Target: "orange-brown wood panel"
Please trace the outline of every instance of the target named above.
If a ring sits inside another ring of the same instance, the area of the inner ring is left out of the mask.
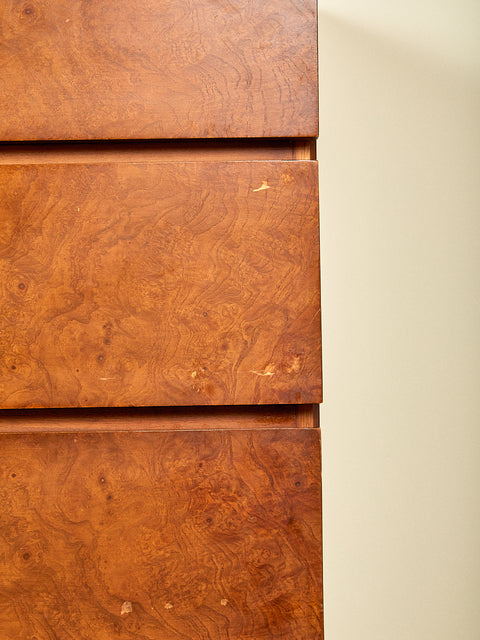
[[[88,640],[289,640],[319,640],[322,636],[320,445],[318,430],[268,430],[262,431],[215,431],[136,433],[0,435],[0,636],[6,640],[69,638]]]
[[[320,401],[321,385],[317,165],[310,161],[259,162],[180,162],[137,164],[2,165],[0,169],[0,404],[1,408],[298,403],[312,403]]]
[[[317,130],[316,1],[310,0],[157,0],[74,2],[70,0],[4,0],[0,5],[1,38],[0,43],[0,140],[34,140],[259,137],[316,136]]]

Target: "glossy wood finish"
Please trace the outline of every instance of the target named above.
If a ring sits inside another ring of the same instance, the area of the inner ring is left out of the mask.
[[[4,0],[0,5],[1,38],[0,43],[0,140],[53,140],[161,138],[280,137],[317,136],[317,122],[316,1],[311,0],[156,0],[75,2],[71,0]]]
[[[320,457],[318,430],[270,430],[260,431],[217,431],[144,433],[1,435],[0,482],[0,636],[6,640],[69,638],[88,640],[286,640],[317,640],[322,639]]]
[[[0,168],[0,402],[1,408],[298,403],[317,403],[321,397],[317,166],[312,162],[245,162],[77,165],[5,165]]]
[[[89,409],[42,409],[6,410],[0,411],[0,433],[69,432],[96,431],[138,431],[212,429],[317,428],[318,426],[318,405],[265,405],[263,406],[173,407],[165,408],[151,407],[147,408]]]
[[[314,163],[317,125],[316,0],[139,0],[134,2],[53,0],[5,0],[0,11],[0,640],[322,640],[321,479],[318,418],[321,382],[317,169]]]

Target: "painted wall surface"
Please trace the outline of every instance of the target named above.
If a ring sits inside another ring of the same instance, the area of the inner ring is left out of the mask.
[[[476,0],[406,0],[402,3],[377,0],[319,0],[320,86],[320,137],[319,141],[324,362],[324,403],[323,407],[325,606],[326,640],[478,640],[480,636],[480,2]]]

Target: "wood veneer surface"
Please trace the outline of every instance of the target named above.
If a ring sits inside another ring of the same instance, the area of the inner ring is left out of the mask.
[[[85,640],[284,640],[317,640],[322,637],[320,458],[319,431],[310,429],[274,430],[259,431],[219,431],[136,433],[1,435],[0,480],[0,636],[6,640],[69,638]]]
[[[4,0],[0,5],[0,65],[2,70],[0,98],[0,140],[59,140],[145,138],[291,137],[317,135],[316,0],[155,0],[74,2],[70,0]]]
[[[0,400],[1,408],[240,404],[312,403],[320,401],[321,385],[317,165],[307,161],[263,162],[246,162],[126,164],[4,165],[0,167]]]

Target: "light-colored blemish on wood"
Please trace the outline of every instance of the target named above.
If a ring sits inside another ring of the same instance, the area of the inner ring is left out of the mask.
[[[113,380],[115,378],[113,377],[100,377],[102,378],[98,378],[103,381],[109,380]]]
[[[168,610],[173,608],[173,604],[172,604],[169,602],[165,604],[164,608]]]
[[[61,164],[61,172],[50,175],[46,165],[36,164],[35,179],[27,173],[28,165],[20,164],[14,178],[22,210],[36,211],[35,231],[30,230],[28,219],[10,217],[6,224],[23,248],[7,259],[7,279],[17,292],[20,274],[33,277],[35,263],[51,265],[41,279],[41,296],[35,304],[0,287],[0,304],[21,318],[7,336],[0,338],[4,352],[17,361],[16,375],[0,367],[1,407],[17,408],[21,405],[55,406],[213,405],[278,403],[287,398],[316,401],[320,393],[320,322],[309,324],[319,308],[317,244],[313,239],[318,226],[317,209],[309,200],[317,181],[308,162],[172,162],[171,170],[186,176],[189,210],[201,210],[201,223],[185,218],[184,224],[173,218],[167,232],[161,224],[171,207],[181,209],[187,195],[173,191],[167,205],[164,194],[171,186],[171,175],[156,162],[143,164],[141,177],[129,163],[104,161],[97,170],[93,164]],[[68,294],[77,305],[88,289],[88,301],[68,325],[67,345],[60,307],[57,272],[68,281]],[[298,179],[300,189],[278,190],[285,164]],[[257,199],[247,195],[262,184],[262,174],[273,182],[274,194]],[[302,357],[299,374],[286,374],[294,355],[301,352],[302,344],[311,346]],[[218,210],[223,200],[235,202],[235,211],[226,211],[219,226]],[[35,327],[37,359],[29,346],[28,327]],[[204,203],[202,189],[222,178],[222,189],[213,188]],[[60,202],[51,203],[43,191],[46,187],[61,194]],[[153,200],[159,203],[158,216],[143,216]],[[57,227],[66,232],[61,251],[56,247]],[[172,333],[171,318],[179,316],[187,322]],[[149,277],[151,264],[166,271],[164,276]],[[125,218],[111,214],[117,205],[131,213]],[[10,193],[7,164],[0,185]],[[85,208],[80,223],[74,216],[80,200]],[[266,198],[274,200],[259,211],[253,206]],[[206,359],[195,346],[210,345]],[[102,380],[97,373],[112,373],[113,380]],[[275,363],[275,372],[266,370],[270,357]],[[282,385],[267,382],[282,377]],[[99,385],[100,381],[111,381],[116,385]],[[192,378],[192,363],[199,366]],[[158,267],[159,251],[165,258]],[[91,339],[90,349],[81,348]],[[250,372],[249,366],[264,366]],[[47,355],[56,348],[56,357]]]
[[[266,180],[264,180],[263,179],[262,184],[259,188],[255,189],[253,189],[253,192],[257,192],[265,190],[271,188]]]
[[[261,371],[251,370],[250,372],[256,375],[261,376],[271,376],[275,375],[275,370],[274,372],[275,367],[273,364],[269,364],[265,369]]]
[[[191,373],[191,377],[194,378],[197,376],[197,371],[194,371]]]
[[[295,355],[290,365],[286,371],[290,374],[298,372],[300,369],[300,357]]]
[[[228,600],[224,598],[224,599],[221,600],[220,604],[223,606],[227,606],[228,604]]]
[[[130,601],[124,601],[121,608],[121,616],[126,615],[132,612],[133,609],[132,604]]]
[[[290,184],[295,182],[295,180],[293,176],[289,173],[283,173],[281,177],[284,184]]]

